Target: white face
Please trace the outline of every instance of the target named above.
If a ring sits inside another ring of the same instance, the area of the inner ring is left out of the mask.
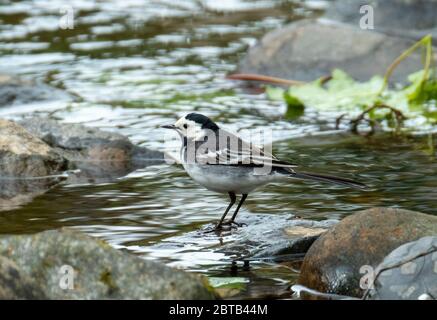
[[[175,126],[177,130],[182,136],[186,137],[191,140],[198,141],[202,140],[204,137],[206,133],[201,127],[201,125],[191,120],[189,120],[184,117],[183,117],[176,121]]]

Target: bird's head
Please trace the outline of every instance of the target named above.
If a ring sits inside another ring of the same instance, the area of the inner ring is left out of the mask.
[[[186,138],[190,140],[197,141],[203,140],[205,136],[212,132],[217,132],[220,128],[212,120],[205,116],[201,114],[195,113],[190,113],[181,118],[174,123],[176,124],[162,126],[162,128],[171,129],[176,130],[182,138]]]

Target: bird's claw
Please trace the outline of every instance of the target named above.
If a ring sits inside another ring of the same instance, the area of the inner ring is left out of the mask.
[[[228,220],[224,222],[219,226],[216,227],[221,227],[221,225],[226,225],[236,228],[246,226],[248,225],[244,223],[239,223],[232,220]]]
[[[239,223],[234,221],[229,220],[222,222],[222,223],[215,226],[214,228],[210,229],[204,231],[204,233],[213,233],[211,232],[219,233],[222,231],[229,231],[233,229],[237,229],[240,227],[247,226],[247,224],[245,223]]]
[[[240,228],[248,225],[245,223],[239,223],[234,221],[230,223],[232,224],[230,225],[235,225],[235,226]]]

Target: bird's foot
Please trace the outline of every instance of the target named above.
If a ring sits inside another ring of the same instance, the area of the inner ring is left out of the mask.
[[[219,234],[220,233],[223,231],[229,231],[233,229],[237,229],[240,227],[247,226],[247,224],[243,223],[239,223],[234,221],[228,220],[221,223],[222,224],[217,224],[214,228],[210,229],[204,231],[204,233],[212,233],[214,232]]]
[[[233,227],[229,225],[225,225],[222,223],[221,225],[217,225],[214,227],[209,228],[205,230],[204,231],[205,234],[210,233],[215,233],[219,235],[224,231],[230,231]]]
[[[226,225],[236,228],[246,226],[248,225],[245,223],[239,223],[232,220],[227,220],[222,223],[222,225]]]

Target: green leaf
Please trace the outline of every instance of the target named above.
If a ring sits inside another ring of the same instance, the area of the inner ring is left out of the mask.
[[[384,77],[376,76],[365,82],[356,81],[346,73],[340,69],[333,70],[330,80],[324,84],[321,79],[301,85],[293,85],[286,91],[279,88],[268,88],[267,94],[271,99],[285,101],[288,106],[285,117],[291,119],[301,116],[305,107],[310,107],[320,111],[336,111],[349,114],[352,119],[358,112],[361,116],[357,119],[362,119],[363,112],[375,121],[383,121],[390,127],[394,127],[398,129],[400,112],[403,118],[419,119],[419,121],[409,121],[410,125],[415,123],[419,125],[424,123],[423,118],[430,124],[436,123],[437,103],[437,85],[436,70],[432,68],[432,35],[427,35],[403,52],[392,63],[386,70]],[[388,82],[391,75],[396,67],[413,52],[421,47],[426,50],[423,69],[408,76],[409,84],[401,88],[389,89]],[[398,115],[394,118],[394,112]]]
[[[271,100],[281,101],[284,100],[284,96],[285,90],[279,87],[268,86],[265,91],[268,98]]]
[[[289,107],[295,109],[303,110],[304,109],[304,105],[299,99],[294,96],[290,95],[289,92],[284,92],[284,99],[288,106]]]
[[[384,84],[384,79],[376,75],[366,82],[358,82],[339,69],[333,71],[331,80],[324,84],[319,80],[298,86],[291,86],[287,91],[283,89],[270,87],[267,92],[270,98],[286,102],[288,106],[285,118],[292,119],[301,116],[305,107],[310,107],[320,111],[333,111],[355,113],[361,112],[365,109],[375,105],[386,105],[397,109],[410,118],[425,116],[431,123],[435,123],[435,101],[437,101],[437,80],[433,78],[432,72],[428,72],[426,80],[424,70],[411,74],[408,78],[410,84],[402,88],[390,89],[386,88],[381,94],[381,88]],[[385,120],[390,127],[394,120],[390,115],[390,111],[386,108],[375,108],[369,114],[369,118],[380,121]]]
[[[293,96],[290,95],[289,92],[281,88],[273,87],[269,87],[266,89],[266,93],[269,99],[276,100],[285,101],[287,105],[287,110],[285,116],[286,119],[295,119],[303,115],[304,111],[304,104],[299,100]]]
[[[306,106],[310,106],[322,111],[332,110],[345,111],[350,111],[360,109],[374,104],[378,98],[378,92],[383,83],[383,79],[377,75],[367,82],[361,83],[354,80],[342,71],[337,69],[333,71],[331,79],[324,87],[319,80],[313,82],[302,86],[290,87],[288,91],[289,95],[300,101]]]

